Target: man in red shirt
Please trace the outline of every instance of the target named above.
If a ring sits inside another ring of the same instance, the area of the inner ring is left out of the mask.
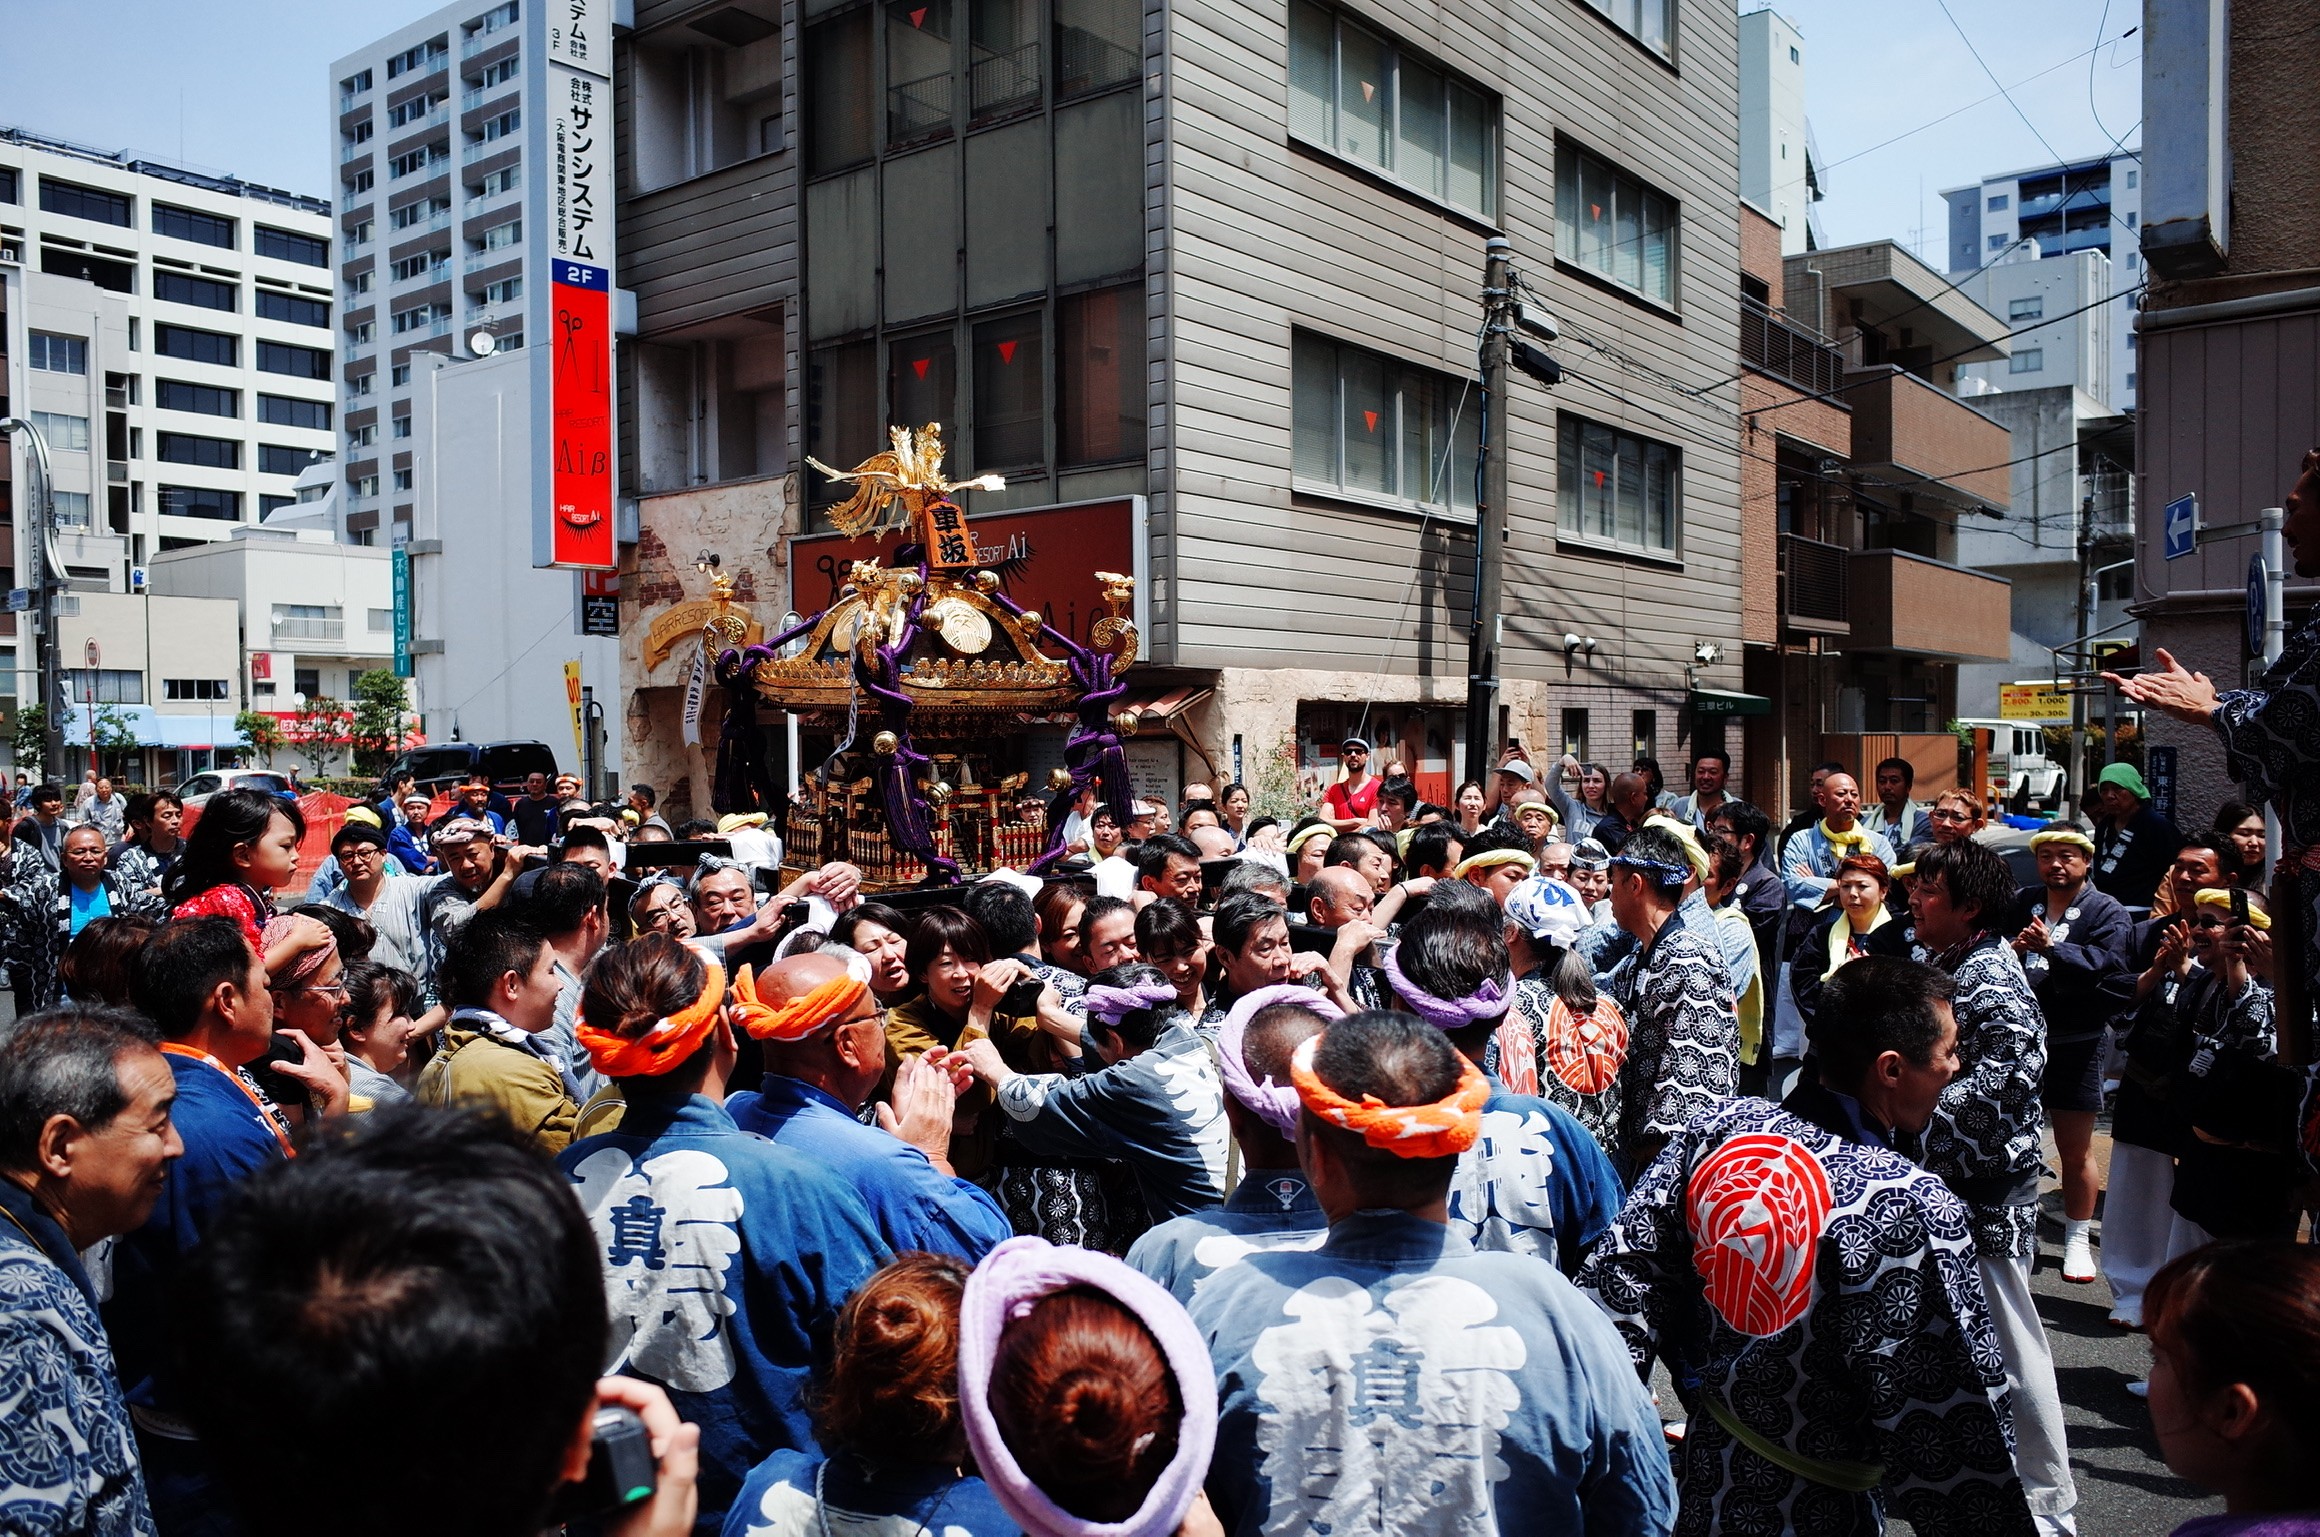
[[[1340,834],[1372,825],[1380,782],[1369,770],[1370,744],[1360,737],[1349,737],[1341,743],[1340,757],[1345,777],[1329,787],[1324,795],[1321,818]]]

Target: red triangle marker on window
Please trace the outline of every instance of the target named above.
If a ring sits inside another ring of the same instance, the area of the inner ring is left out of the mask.
[[[997,348],[1003,364],[1011,364],[1018,344],[1014,339],[997,343]]]
[[[913,360],[912,365],[916,377],[922,380],[926,377],[931,360],[926,358]]]
[[[910,21],[914,28],[921,28],[928,13],[928,8],[922,7],[909,12]]]
[[[1590,212],[1593,219],[1600,220],[1603,216],[1602,204],[1590,204]]]
[[[1606,473],[1600,470],[1592,472],[1596,488],[1601,489],[1605,485],[1606,479]]]
[[[1373,433],[1376,431],[1380,413],[1374,410],[1365,410],[1363,414],[1365,421],[1366,430]]]

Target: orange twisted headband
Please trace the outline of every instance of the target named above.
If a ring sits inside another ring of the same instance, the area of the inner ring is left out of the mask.
[[[611,1078],[662,1076],[692,1056],[713,1030],[725,989],[724,973],[718,965],[709,964],[703,993],[692,1005],[662,1020],[641,1037],[629,1038],[593,1028],[583,1021],[576,1024],[576,1035],[598,1071]]]
[[[772,1005],[758,998],[751,969],[744,965],[735,980],[733,1005],[736,1023],[752,1038],[787,1043],[803,1039],[843,1016],[870,992],[869,983],[850,971],[813,988],[805,995]]]
[[[1489,1095],[1489,1083],[1471,1061],[1461,1058],[1461,1077],[1455,1090],[1441,1102],[1414,1106],[1388,1106],[1367,1093],[1357,1105],[1320,1082],[1313,1065],[1321,1037],[1317,1035],[1304,1041],[1291,1057],[1290,1076],[1305,1109],[1330,1124],[1360,1134],[1368,1145],[1408,1159],[1454,1156],[1470,1149],[1478,1137],[1483,1107]]]

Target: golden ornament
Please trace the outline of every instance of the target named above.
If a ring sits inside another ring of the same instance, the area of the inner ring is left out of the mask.
[[[898,751],[900,744],[898,736],[893,731],[881,731],[873,737],[872,745],[874,752],[881,756],[891,756]]]

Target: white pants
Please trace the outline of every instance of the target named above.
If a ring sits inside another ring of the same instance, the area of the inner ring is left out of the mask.
[[[1993,1260],[1984,1256],[1977,1262],[2005,1366],[2013,1415],[2016,1467],[2039,1532],[2045,1537],[2074,1533],[2075,1487],[2068,1463],[2063,1416],[2050,1347],[2030,1289],[2032,1259]]]
[[[2112,1316],[2141,1326],[2144,1292],[2152,1276],[2169,1261],[2209,1242],[2211,1234],[2174,1211],[2170,1203],[2176,1168],[2171,1155],[2123,1143],[2114,1143],[2102,1219],[2101,1271],[2113,1294]]]

